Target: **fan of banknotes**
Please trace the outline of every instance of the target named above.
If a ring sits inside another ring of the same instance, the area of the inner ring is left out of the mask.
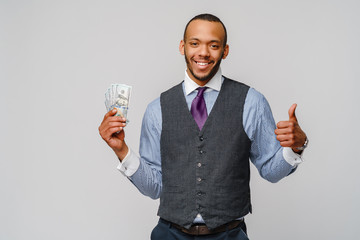
[[[108,112],[109,111],[115,108],[117,109],[116,117],[117,116],[119,116],[127,118],[127,114],[129,103],[131,91],[132,87],[124,84],[112,84],[107,90],[105,93],[105,104]]]

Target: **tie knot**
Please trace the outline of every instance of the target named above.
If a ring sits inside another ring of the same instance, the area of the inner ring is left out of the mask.
[[[196,89],[198,90],[197,97],[198,97],[202,96],[204,92],[207,88],[208,87],[200,87]]]

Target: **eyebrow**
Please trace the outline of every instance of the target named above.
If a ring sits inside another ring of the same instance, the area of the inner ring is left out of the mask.
[[[217,43],[221,43],[221,41],[219,40],[212,40],[209,42],[215,43],[213,42]],[[197,38],[190,38],[189,41],[195,40],[196,41],[201,41]]]

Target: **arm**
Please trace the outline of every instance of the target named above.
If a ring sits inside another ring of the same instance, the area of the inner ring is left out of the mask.
[[[130,181],[138,188],[141,193],[152,198],[152,199],[156,199],[160,197],[162,186],[161,159],[160,150],[161,122],[161,112],[160,103],[159,99],[157,99],[151,103],[150,103],[144,115],[141,132],[140,143],[140,148],[139,150],[140,156],[139,160],[140,164],[138,169],[133,175],[129,177]]]
[[[144,115],[142,124],[140,142],[140,158],[130,149],[127,155],[119,164],[118,168],[138,189],[141,193],[154,199],[160,198],[162,184],[160,146],[161,124],[161,110],[159,101],[158,99],[149,104]]]
[[[301,161],[301,156],[295,153],[289,148],[285,148],[281,146],[279,141],[276,138],[274,131],[276,127],[270,107],[265,97],[254,89],[249,89],[244,108],[244,126],[247,134],[251,141],[250,159],[257,168],[261,176],[265,179],[273,183],[278,181],[292,173]]]

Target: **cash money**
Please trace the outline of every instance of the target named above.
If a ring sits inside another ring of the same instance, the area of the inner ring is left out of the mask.
[[[115,108],[117,111],[116,116],[120,116],[126,118],[127,118],[127,115],[130,97],[132,87],[124,84],[112,84],[107,90],[105,93],[105,104],[107,111],[109,111]]]

